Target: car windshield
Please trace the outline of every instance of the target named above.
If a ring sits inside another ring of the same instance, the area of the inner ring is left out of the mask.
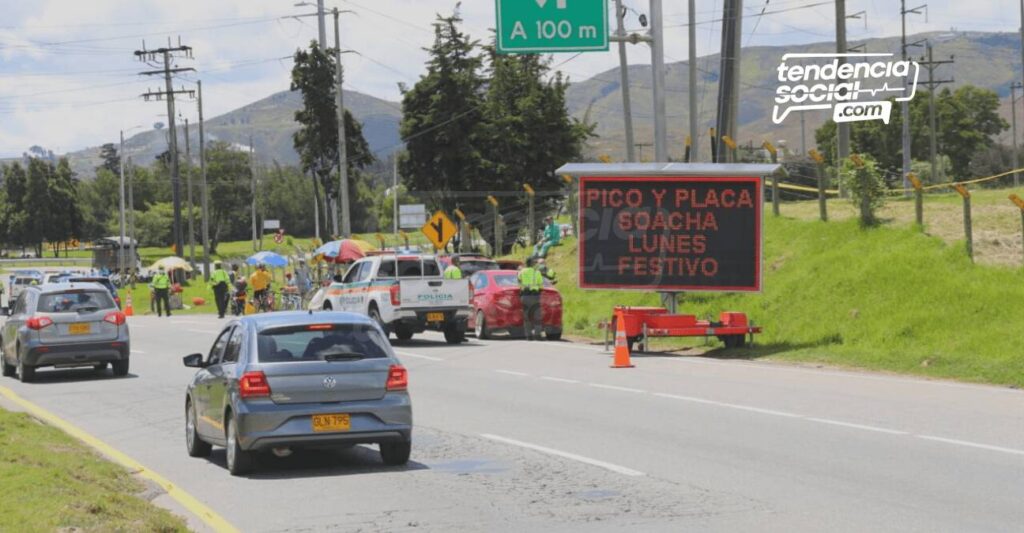
[[[373,326],[354,324],[316,324],[272,329],[259,332],[257,340],[258,346],[258,361],[265,362],[320,361],[339,359],[366,358],[388,358],[387,342]]]
[[[66,292],[44,294],[40,295],[37,307],[38,311],[48,313],[85,312],[107,309],[114,309],[115,305],[109,293],[104,291],[96,290],[71,290]]]

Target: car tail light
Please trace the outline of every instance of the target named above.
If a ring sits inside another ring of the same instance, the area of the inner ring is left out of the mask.
[[[311,325],[307,327],[308,330],[315,331],[331,330],[334,326],[331,324],[314,324],[316,325]]]
[[[44,316],[34,316],[29,318],[26,322],[26,326],[30,329],[35,330],[40,330],[45,328],[53,324],[53,320],[48,317]]]
[[[239,381],[239,392],[242,399],[246,398],[269,397],[271,392],[270,387],[265,375],[262,371],[253,371],[244,373]]]
[[[125,314],[119,311],[110,312],[111,313],[106,314],[103,320],[116,326],[122,325],[126,322],[126,318]]]
[[[386,385],[386,391],[400,391],[407,390],[408,382],[408,374],[406,369],[400,365],[391,365],[389,369]]]
[[[394,306],[400,306],[400,285],[394,285],[390,287],[390,294],[391,304]]]

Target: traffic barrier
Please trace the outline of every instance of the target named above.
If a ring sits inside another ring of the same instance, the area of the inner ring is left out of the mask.
[[[616,331],[615,338],[614,361],[610,368],[630,368],[634,367],[630,359],[630,353],[626,336],[625,323],[625,319],[621,310],[616,310]]]
[[[134,316],[132,293],[130,289],[126,296],[126,304],[124,312],[124,315],[128,317]]]

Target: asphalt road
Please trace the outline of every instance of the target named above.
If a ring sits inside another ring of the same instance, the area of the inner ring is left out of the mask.
[[[183,445],[183,392],[194,370],[181,366],[181,356],[207,350],[221,323],[214,318],[185,316],[172,318],[132,317],[132,375],[120,379],[86,370],[40,371],[37,383],[24,385],[9,377],[0,383],[114,446],[187,490],[244,531],[684,531],[866,531],[1021,531],[1024,516],[1024,392],[1009,389],[764,363],[669,356],[637,356],[634,369],[609,369],[610,356],[593,346],[500,339],[450,346],[431,333],[395,346],[409,371],[416,424],[412,460],[406,468],[384,467],[373,447],[262,459],[259,471],[248,478],[233,478],[225,471],[223,450],[217,449],[209,460],[188,458]]]

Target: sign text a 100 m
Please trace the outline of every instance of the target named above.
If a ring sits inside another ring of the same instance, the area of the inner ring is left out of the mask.
[[[495,0],[497,21],[497,48],[499,53],[542,53],[604,51],[609,50],[608,5],[607,0]]]

